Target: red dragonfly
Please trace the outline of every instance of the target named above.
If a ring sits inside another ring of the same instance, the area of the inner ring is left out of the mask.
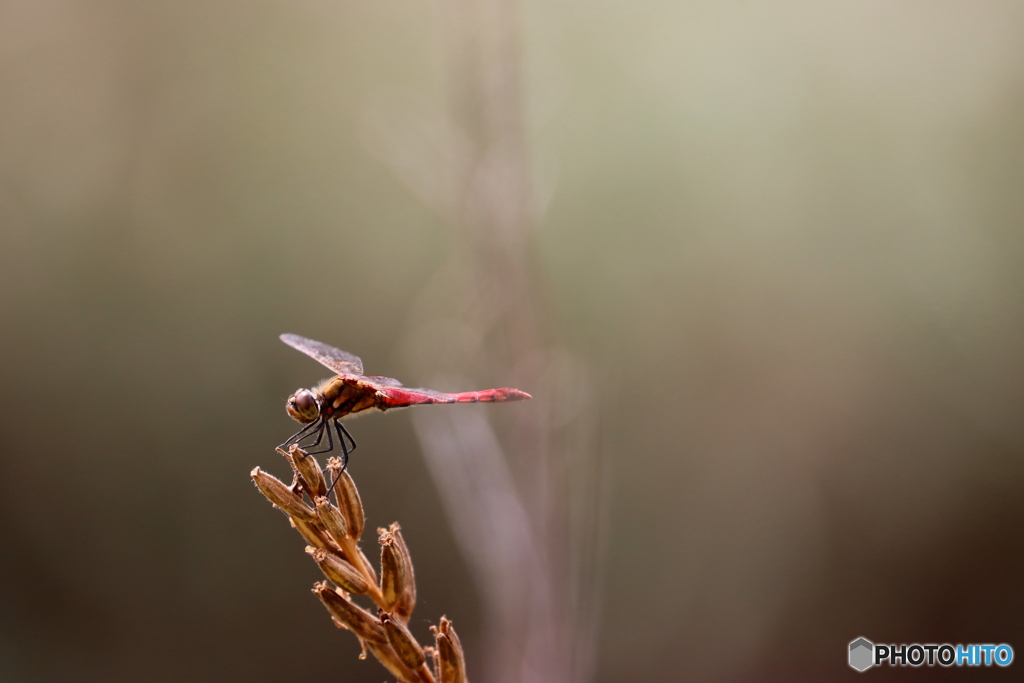
[[[530,395],[517,389],[505,388],[459,393],[445,393],[423,388],[406,388],[397,380],[389,377],[364,375],[361,359],[354,355],[314,340],[291,334],[281,334],[280,340],[316,360],[337,374],[311,389],[299,389],[288,398],[286,409],[291,417],[305,426],[279,447],[286,448],[316,434],[316,440],[303,448],[311,455],[328,452],[334,449],[331,424],[337,434],[342,453],[343,470],[347,464],[349,455],[356,449],[356,442],[339,420],[349,415],[372,409],[383,411],[420,404],[443,403],[502,402],[530,399]],[[327,447],[318,451],[307,451],[320,445],[326,433]]]

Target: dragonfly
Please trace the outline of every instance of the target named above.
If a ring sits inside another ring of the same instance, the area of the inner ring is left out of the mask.
[[[326,453],[334,449],[332,429],[336,434],[342,453],[342,472],[347,466],[349,457],[356,448],[356,442],[340,420],[348,416],[371,410],[385,411],[423,404],[439,404],[518,401],[532,398],[528,393],[512,388],[504,388],[456,393],[446,393],[424,388],[406,388],[396,379],[382,376],[364,375],[362,362],[359,357],[318,341],[291,334],[281,334],[280,340],[319,362],[336,374],[310,389],[299,389],[288,398],[286,408],[288,415],[304,426],[278,448],[285,449],[306,439],[315,437],[314,441],[302,447],[310,455]],[[308,450],[320,447],[325,437],[327,442],[322,450]]]

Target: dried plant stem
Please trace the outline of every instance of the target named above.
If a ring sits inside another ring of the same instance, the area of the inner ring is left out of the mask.
[[[255,484],[268,500],[288,516],[291,524],[308,544],[306,551],[318,564],[328,581],[317,583],[313,590],[329,612],[336,626],[352,631],[362,645],[364,658],[367,650],[392,674],[405,683],[467,683],[462,648],[448,618],[442,617],[439,627],[430,627],[435,639],[435,647],[423,648],[406,627],[417,601],[412,560],[397,522],[378,531],[381,553],[380,579],[358,545],[365,523],[362,503],[354,482],[337,458],[329,459],[327,468],[332,474],[330,487],[317,460],[294,445],[288,450],[277,449],[292,467],[294,478],[290,486],[257,468],[250,472]],[[376,607],[376,614],[356,604],[351,597],[356,595],[367,595]],[[332,503],[326,494],[333,488],[336,502]],[[427,654],[432,656],[433,672],[427,664]]]
[[[342,541],[342,549],[346,556],[352,558],[356,558],[356,567],[369,582],[369,590],[366,592],[376,605],[382,609],[386,609],[386,603],[382,593],[376,584],[376,579],[373,572],[366,559],[356,546],[354,540],[347,538]]]

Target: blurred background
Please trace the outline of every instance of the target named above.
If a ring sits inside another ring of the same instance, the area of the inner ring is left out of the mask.
[[[1024,6],[1011,2],[531,2],[171,2],[7,0],[0,4],[0,673],[2,681],[382,681],[386,672],[331,622],[309,589],[320,577],[299,539],[249,482],[252,467],[288,474],[274,447],[294,431],[283,400],[327,373],[276,339],[284,331],[316,338],[362,356],[368,372],[449,390],[515,385],[536,395],[530,405],[424,407],[349,425],[360,445],[351,465],[373,527],[400,520],[416,566],[420,600],[412,626],[418,636],[447,613],[467,647],[471,680],[823,681],[852,679],[846,644],[860,636],[882,643],[1007,643],[1024,653]],[[503,463],[531,539],[566,551],[522,582],[550,590],[558,639],[531,621],[517,637],[551,643],[548,665],[572,649],[574,664],[511,672],[501,664],[501,612],[487,586],[519,590],[492,555],[472,556],[474,528],[439,455],[461,419],[481,427],[490,464]],[[876,680],[1009,678],[1012,670],[877,670]]]

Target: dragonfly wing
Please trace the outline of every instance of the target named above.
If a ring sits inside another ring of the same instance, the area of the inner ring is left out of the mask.
[[[339,374],[363,376],[363,368],[361,359],[354,355],[320,342],[292,334],[283,334],[279,336],[283,342],[316,360],[326,367]]]
[[[394,378],[381,376],[364,376],[362,381],[370,383],[378,387],[390,386],[393,387],[403,387],[402,383],[398,380]]]

